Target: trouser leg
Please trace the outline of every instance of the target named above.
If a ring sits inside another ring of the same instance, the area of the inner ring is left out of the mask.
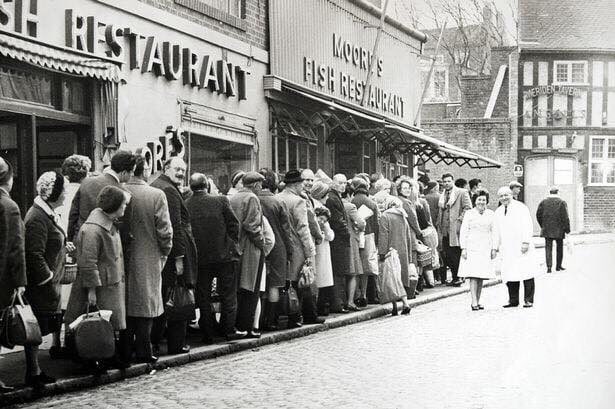
[[[302,313],[305,321],[309,322],[314,321],[317,317],[316,305],[315,305],[313,296],[310,286],[305,288],[299,289],[298,294],[302,304]]]
[[[369,303],[375,303],[375,304],[379,303],[378,296],[378,276],[374,275],[368,275],[367,292],[367,299]]]
[[[551,269],[552,265],[552,251],[553,239],[549,238],[545,238],[545,247],[546,265],[548,269]]]
[[[153,325],[153,319],[144,317],[127,317],[127,329],[129,340],[134,343],[136,358],[146,358],[152,356],[152,347],[150,339]]]
[[[201,265],[199,268],[195,296],[196,302],[200,313],[198,325],[204,338],[211,338],[214,336],[215,318],[211,303],[212,284],[214,276],[218,269],[216,264],[210,265]]]
[[[331,301],[333,294],[334,286],[330,286],[326,287],[319,288],[318,295],[317,306],[317,310],[320,315],[327,315],[331,306]]]
[[[518,305],[519,303],[519,289],[520,283],[517,281],[510,281],[506,283],[508,289],[509,297],[509,304],[514,305]]]
[[[452,246],[448,245],[448,254],[447,258],[449,259],[449,266],[451,270],[452,278],[453,282],[454,281],[458,280],[458,270],[460,261],[461,253],[461,248],[457,246]]]
[[[236,263],[225,263],[219,272],[217,280],[218,292],[221,298],[221,312],[220,323],[223,331],[227,334],[233,333],[235,329],[235,323],[237,319],[237,290],[236,267]]]
[[[167,320],[167,335],[168,349],[169,353],[179,352],[183,347],[187,345],[186,340],[186,336],[188,321],[186,320]]]
[[[524,301],[527,303],[532,303],[534,302],[535,282],[534,278],[532,278],[523,281],[524,285]]]
[[[237,298],[238,302],[236,326],[241,331],[248,331],[252,330],[252,324],[253,324],[256,307],[258,301],[259,293],[250,291],[244,289],[240,289]]]
[[[333,311],[340,311],[345,303],[345,279],[344,275],[334,274],[334,287],[332,292],[331,309]]]
[[[164,333],[167,325],[166,315],[163,313],[162,315],[153,319],[153,325],[151,333],[151,340],[152,344],[158,345],[164,337]]]
[[[560,268],[562,267],[563,255],[563,239],[556,239],[556,268]]]

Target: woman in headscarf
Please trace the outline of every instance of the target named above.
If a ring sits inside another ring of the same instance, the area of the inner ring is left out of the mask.
[[[312,197],[314,201],[315,214],[324,239],[320,244],[316,245],[315,266],[315,283],[319,290],[317,303],[318,315],[328,316],[333,294],[334,282],[331,258],[330,242],[334,239],[335,235],[329,224],[330,215],[330,211],[326,208],[325,204],[328,197],[329,185],[321,180],[314,181],[311,191]]]
[[[58,335],[53,340],[52,348],[59,348],[59,335],[62,323],[62,318],[60,301],[61,289],[60,281],[64,272],[65,258],[67,247],[65,230],[60,226],[59,217],[54,210],[63,205],[65,198],[65,178],[58,172],[45,172],[39,178],[36,185],[37,195],[32,206],[28,211],[25,217],[25,246],[27,279],[28,283],[25,295],[30,304],[37,319],[43,336],[53,333]],[[34,345],[26,345],[24,349],[26,360],[26,384],[36,388],[46,384],[55,382],[55,379],[42,372],[38,360],[39,347]]]

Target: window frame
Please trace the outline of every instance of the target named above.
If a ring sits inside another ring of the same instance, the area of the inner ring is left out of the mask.
[[[588,78],[588,60],[555,60],[553,63],[553,84],[558,85],[589,85]],[[584,77],[582,82],[574,82],[572,76],[572,64],[583,64],[584,68],[583,71]],[[558,81],[557,76],[557,68],[562,65],[565,65],[567,68],[567,81]]]
[[[588,173],[588,186],[615,186],[615,182],[607,182],[607,171],[602,176],[602,182],[592,182],[592,165],[598,163],[598,164],[607,163],[611,163],[615,169],[615,158],[608,158],[608,141],[611,140],[615,141],[615,135],[591,135],[589,139],[589,144]],[[601,158],[593,158],[593,141],[596,139],[604,139],[603,154]]]

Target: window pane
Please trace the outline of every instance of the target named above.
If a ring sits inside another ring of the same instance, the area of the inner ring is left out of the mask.
[[[286,156],[286,140],[285,138],[281,138],[277,137],[278,145],[277,143],[278,149],[277,155],[278,161],[278,167],[277,171],[281,173],[286,173],[287,169]]]
[[[434,74],[434,97],[444,97],[446,94],[446,72],[444,71],[436,71]]]
[[[610,160],[611,159],[615,158],[615,139],[609,139],[608,142],[608,151],[607,156]]]
[[[320,167],[318,163],[317,150],[317,145],[313,144],[310,144],[309,147],[309,156],[310,154],[308,167],[314,171],[315,171]]]
[[[288,143],[288,148],[289,154],[288,159],[289,157],[288,170],[297,169],[298,165],[297,160],[297,142],[289,138]]]
[[[601,139],[595,138],[597,139],[592,139],[592,158],[602,158],[604,154],[604,141],[606,140],[599,138]]]
[[[572,63],[572,82],[575,83],[581,83],[585,82],[585,64],[583,63]]]
[[[53,91],[52,86],[53,78],[48,72],[30,71],[22,70],[17,68],[0,66],[0,97],[21,100],[36,103],[53,107]]]
[[[556,67],[556,78],[557,82],[568,82],[568,65],[566,64],[557,64]]]
[[[299,167],[303,169],[309,168],[308,167],[308,144],[304,143],[299,143]]]
[[[590,182],[593,183],[602,183],[603,179],[603,169],[600,163],[592,163],[591,166],[591,177]]]
[[[615,165],[614,163],[610,163],[606,165],[607,179],[606,183],[615,183]]]

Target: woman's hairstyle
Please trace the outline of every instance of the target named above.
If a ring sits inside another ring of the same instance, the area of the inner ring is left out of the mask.
[[[275,193],[276,192],[278,188],[276,180],[276,174],[271,169],[265,168],[263,168],[259,170],[259,172],[263,177],[264,175],[264,179],[262,182],[262,187],[263,189],[267,189],[273,193]]]
[[[393,196],[388,196],[384,204],[384,209],[386,210],[392,208],[403,208],[403,204],[401,200],[397,197]]]
[[[327,195],[330,190],[330,185],[321,180],[316,180],[313,184],[310,192],[313,198],[317,200],[321,200],[322,199]]]
[[[64,190],[65,179],[63,175],[58,172],[54,171],[50,171],[42,174],[39,178],[36,185],[36,190],[38,195],[46,202],[56,202]]]
[[[392,184],[390,183],[392,182],[385,178],[381,178],[376,181],[374,185],[377,191],[390,190]]]
[[[329,209],[325,207],[318,207],[314,209],[316,217],[323,216],[327,219],[327,222],[330,219],[331,215]]]
[[[481,196],[487,197],[486,198],[487,203],[489,203],[489,198],[490,196],[488,191],[484,189],[481,189],[476,192],[476,199]]]
[[[119,209],[120,207],[127,199],[124,191],[116,186],[109,185],[104,187],[100,192],[97,197],[97,207],[101,208],[105,213],[113,213]]]
[[[399,195],[403,197],[401,193],[403,183],[407,183],[411,189],[412,187],[411,179],[408,177],[404,175],[401,175],[397,180],[395,184],[396,184],[396,188]]]
[[[238,182],[242,180],[243,176],[245,176],[246,172],[241,170],[237,170],[239,171],[235,171],[231,176],[231,187],[235,188],[238,183]]]
[[[355,190],[351,185],[347,183],[346,186],[345,191],[343,192],[341,196],[342,198],[346,198],[355,194]]]
[[[69,182],[74,183],[78,183],[82,181],[87,175],[91,168],[91,161],[88,157],[81,155],[74,154],[70,156],[65,159],[62,165],[62,174],[68,178]]]

